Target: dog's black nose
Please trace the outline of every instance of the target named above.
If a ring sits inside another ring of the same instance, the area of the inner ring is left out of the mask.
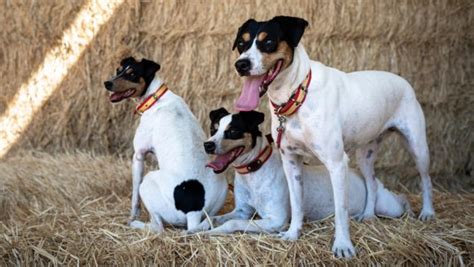
[[[213,142],[207,141],[209,142],[204,142],[204,146],[205,150],[206,153],[211,154],[215,151],[216,147],[215,143]]]
[[[240,59],[236,61],[235,65],[236,69],[239,73],[241,75],[249,74],[248,73],[251,68],[251,63],[249,59]]]
[[[113,83],[110,81],[106,81],[105,80],[104,85],[107,90],[111,90],[113,86]]]

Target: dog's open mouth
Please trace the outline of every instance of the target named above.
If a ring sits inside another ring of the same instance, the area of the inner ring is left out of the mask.
[[[265,77],[262,84],[265,87],[269,85],[276,77],[280,72],[283,64],[283,60],[281,59],[276,62],[276,63],[265,75]]]
[[[237,158],[241,155],[245,148],[244,146],[241,146],[234,148],[224,154],[216,155],[215,159],[207,164],[206,163],[206,167],[212,168],[215,173],[220,173],[224,172],[231,163]]]
[[[255,109],[259,106],[260,98],[265,92],[267,87],[277,76],[280,72],[283,64],[283,60],[281,59],[276,62],[273,68],[272,68],[265,74],[257,76],[247,76],[244,83],[239,99],[236,101],[234,106],[236,110],[241,111],[250,111]]]
[[[110,101],[114,103],[130,97],[136,92],[136,90],[132,88],[122,92],[115,92],[110,95]]]

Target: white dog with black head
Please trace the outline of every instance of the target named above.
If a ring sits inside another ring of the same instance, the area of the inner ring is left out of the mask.
[[[215,159],[208,164],[217,174],[226,170],[232,164],[235,170],[234,187],[235,209],[229,213],[211,218],[219,226],[204,233],[210,234],[224,234],[238,231],[271,233],[282,230],[288,223],[290,216],[290,205],[288,187],[279,152],[273,149],[273,140],[262,136],[258,126],[264,121],[264,113],[253,111],[230,114],[224,107],[210,112],[211,128],[211,136],[204,144],[207,153],[215,155]],[[302,179],[305,185],[304,189],[303,208],[306,219],[310,221],[322,219],[334,214],[334,198],[331,190],[332,186],[328,171],[322,166],[314,166],[302,165]],[[377,187],[375,209],[375,215],[394,218],[402,216],[406,212],[411,213],[410,205],[404,196],[395,194],[385,188],[380,181],[376,179]],[[359,214],[364,210],[367,192],[364,180],[356,170],[349,169],[348,178],[348,210],[350,217]],[[197,229],[204,230],[209,229],[210,223],[206,219]],[[255,212],[259,215],[259,219],[251,220]]]
[[[187,225],[187,230],[193,230],[200,223],[206,212],[211,215],[217,213],[224,203],[227,192],[227,183],[224,177],[216,174],[205,166],[209,159],[202,145],[205,135],[197,120],[181,97],[172,93],[161,79],[156,74],[160,67],[157,63],[144,59],[139,62],[131,57],[122,60],[115,76],[104,83],[106,89],[112,92],[110,99],[114,103],[130,97],[136,98],[140,102],[136,109],[136,113],[141,114],[140,122],[135,134],[133,142],[134,149],[133,162],[133,182],[131,208],[130,225],[135,228],[148,228],[153,231],[159,233],[164,230],[163,221],[173,225]],[[156,157],[159,164],[159,170],[151,171],[143,177],[145,155],[152,152]],[[143,201],[150,215],[151,223],[146,223],[137,220],[140,210],[140,196]]]
[[[400,134],[415,161],[422,180],[423,205],[419,218],[426,221],[435,217],[432,201],[432,186],[429,174],[429,152],[426,138],[424,114],[412,88],[406,80],[394,74],[380,71],[363,71],[346,73],[310,59],[304,48],[299,42],[308,24],[303,18],[279,16],[267,21],[258,22],[252,19],[248,20],[239,28],[234,44],[240,54],[235,66],[241,76],[246,76],[241,95],[235,104],[235,108],[240,111],[249,111],[258,107],[261,96],[268,92],[272,114],[272,133],[280,150],[289,187],[291,208],[291,222],[289,230],[282,234],[283,239],[294,240],[299,237],[304,216],[303,203],[302,156],[316,156],[325,166],[329,172],[334,196],[335,212],[335,238],[332,250],[337,257],[351,257],[356,253],[349,235],[348,191],[348,158],[345,152],[352,148],[356,149],[357,162],[367,184],[367,201],[364,211],[359,215],[360,220],[373,218],[375,214],[377,184],[374,174],[374,162],[379,145],[386,133],[393,132]]]

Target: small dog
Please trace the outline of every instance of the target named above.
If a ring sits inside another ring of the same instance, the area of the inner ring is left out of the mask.
[[[142,116],[133,141],[134,148],[133,163],[133,183],[130,224],[134,228],[147,228],[158,233],[164,231],[162,220],[173,225],[187,225],[187,230],[192,229],[200,223],[204,213],[215,214],[223,206],[227,191],[227,183],[225,178],[217,175],[211,170],[205,167],[208,157],[202,146],[205,139],[204,133],[198,122],[182,98],[172,93],[156,73],[160,69],[160,65],[144,58],[138,63],[132,56],[122,60],[115,76],[104,83],[107,90],[111,91],[110,100],[114,103],[132,97],[141,102],[136,111]],[[157,158],[160,169],[149,173],[143,177],[145,155],[149,152],[153,153]],[[140,196],[150,214],[151,222],[146,224],[137,220],[140,210]]]
[[[351,257],[356,253],[350,238],[349,230],[348,197],[348,158],[345,151],[355,148],[358,165],[365,179],[368,190],[365,210],[358,216],[361,220],[374,218],[377,188],[373,165],[379,145],[386,133],[392,131],[399,133],[403,138],[409,151],[413,157],[422,179],[423,207],[419,218],[426,221],[435,217],[432,202],[432,186],[429,174],[429,152],[426,139],[424,114],[412,88],[408,82],[399,76],[387,72],[377,71],[363,71],[346,73],[311,60],[303,47],[299,42],[308,24],[304,19],[293,17],[279,16],[267,21],[258,22],[252,19],[248,20],[239,28],[233,47],[238,49],[240,56],[234,64],[239,74],[246,77],[241,94],[234,107],[240,111],[249,111],[257,108],[261,97],[268,91],[272,113],[272,133],[281,152],[283,165],[289,186],[291,209],[291,223],[288,231],[282,234],[283,239],[294,240],[299,237],[303,219],[303,203],[302,156],[316,156],[329,171],[333,189],[335,208],[335,238],[332,250],[337,257]]]
[[[216,159],[208,164],[217,173],[223,172],[232,162],[235,169],[234,189],[235,209],[231,212],[220,216],[212,217],[213,222],[221,225],[205,233],[211,234],[218,233],[231,233],[237,231],[262,232],[270,232],[280,231],[289,222],[290,208],[288,186],[283,169],[279,152],[273,149],[271,140],[264,138],[259,130],[259,126],[264,120],[264,113],[253,111],[230,114],[224,107],[210,112],[211,128],[212,135],[204,145],[207,153],[216,155]],[[334,213],[334,202],[331,183],[328,171],[322,166],[312,166],[304,165],[302,169],[302,179],[305,185],[304,189],[303,208],[307,220],[319,220],[327,217]],[[392,217],[401,217],[405,212],[412,213],[409,204],[404,196],[399,196],[386,189],[380,181],[376,178],[377,186],[375,212],[377,216]],[[348,182],[348,211],[351,216],[361,213],[365,207],[366,197],[366,187],[363,179],[354,169],[349,169]],[[203,229],[209,229],[209,223],[206,219],[198,228]],[[261,218],[253,221],[249,220],[256,211]]]

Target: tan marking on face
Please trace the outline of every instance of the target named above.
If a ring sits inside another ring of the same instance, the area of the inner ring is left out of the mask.
[[[133,70],[134,69],[130,68],[128,69],[127,69],[126,73],[129,74],[133,72]]]
[[[258,41],[262,41],[266,38],[268,34],[266,32],[262,32],[258,34],[257,39]]]
[[[113,92],[124,92],[130,89],[135,89],[135,93],[130,97],[136,97],[142,95],[143,91],[147,88],[145,88],[146,84],[145,80],[141,77],[138,83],[135,83],[128,80],[122,78],[118,78],[113,81]]]
[[[262,63],[263,67],[267,70],[269,70],[274,67],[277,61],[283,58],[283,62],[282,66],[281,71],[286,68],[291,64],[293,57],[293,52],[289,45],[284,41],[280,41],[276,50],[272,53],[262,53]]]
[[[249,41],[251,37],[250,34],[251,33],[246,32],[242,34],[242,38],[245,42]]]
[[[242,154],[246,153],[251,150],[252,140],[252,135],[249,133],[244,133],[244,137],[240,139],[236,140],[230,139],[222,139],[220,146],[220,150],[222,151],[222,154],[224,154],[235,148],[240,146],[244,146],[245,148]]]

